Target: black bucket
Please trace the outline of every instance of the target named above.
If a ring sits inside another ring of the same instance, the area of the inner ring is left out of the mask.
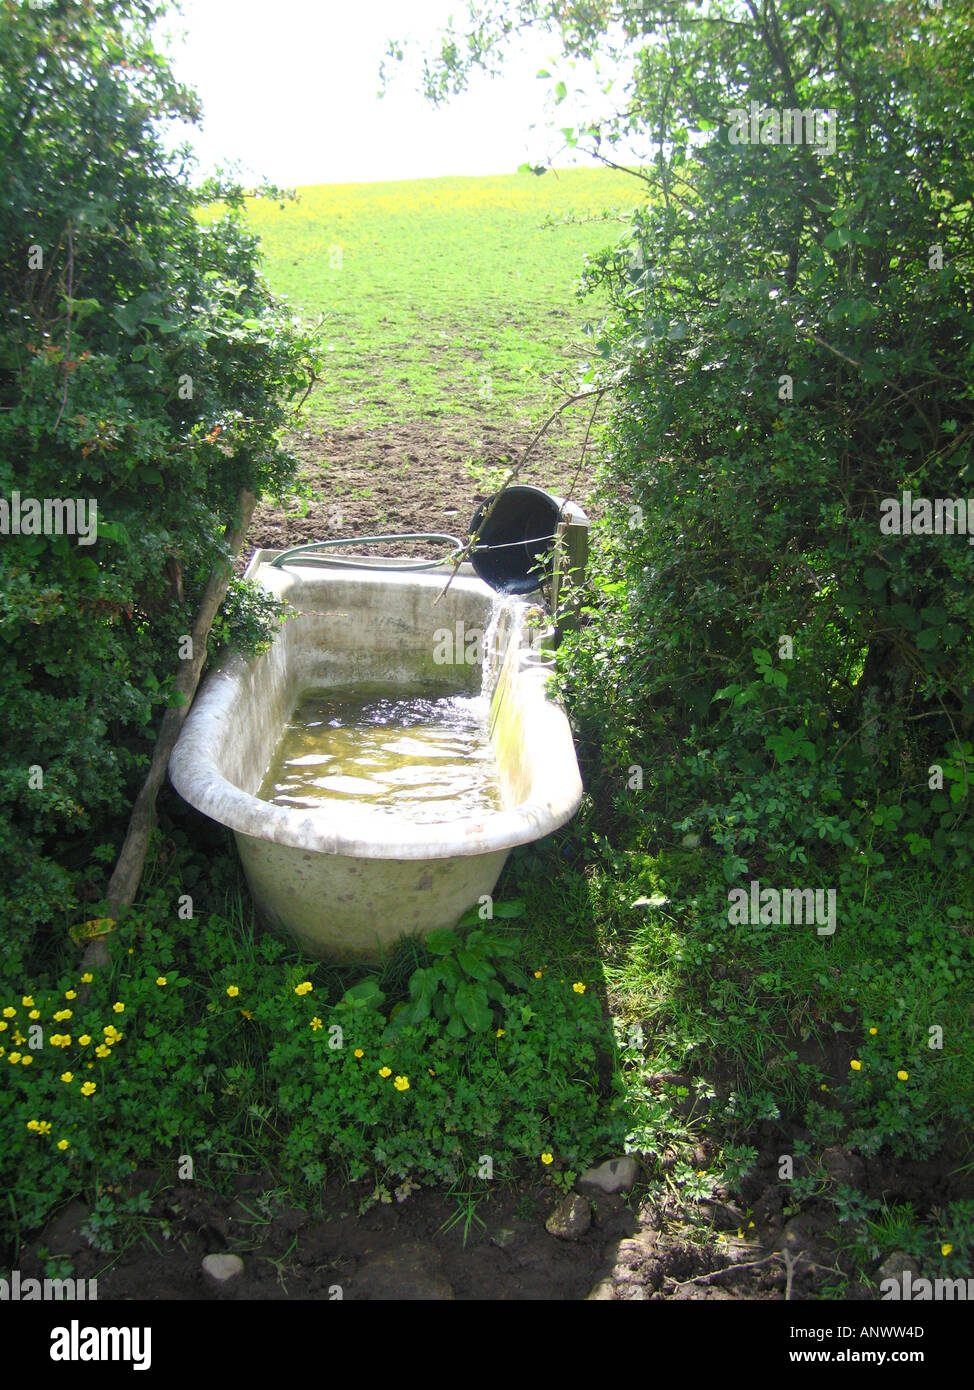
[[[522,595],[535,591],[549,572],[557,525],[561,519],[564,501],[532,486],[514,485],[489,498],[479,506],[470,524],[470,537],[480,531],[479,539],[470,554],[471,563],[477,575],[493,588],[504,593]],[[482,525],[482,519],[489,512],[489,518]]]

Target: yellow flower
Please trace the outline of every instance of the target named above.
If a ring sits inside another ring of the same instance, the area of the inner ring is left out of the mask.
[[[319,1017],[315,1016],[310,1022],[310,1026],[313,1031],[317,1031],[323,1026],[322,1021]]]
[[[541,1162],[546,1165],[550,1165],[553,1161],[553,1157],[552,1153],[545,1151],[540,1156]]]
[[[84,1035],[80,1035],[78,1040],[80,1045],[85,1046],[89,1045],[92,1041],[91,1036],[87,1034],[82,1034]]]
[[[29,1011],[28,1017],[32,1020],[36,1020],[40,1018],[40,1012],[36,1009]]]
[[[76,991],[70,990],[65,993],[65,999],[72,1000],[76,998]]]
[[[0,1020],[0,1031],[6,1031],[9,1025],[5,1020]]]
[[[431,1077],[435,1077],[436,1073],[434,1069],[433,1068],[429,1068],[427,1069]]]
[[[22,1003],[23,1007],[28,1008],[34,1007],[34,998],[26,995],[22,997]]]
[[[755,1224],[753,1220],[748,1222],[748,1229],[753,1229]]]
[[[941,1245],[941,1255],[945,1257],[949,1255],[952,1252],[953,1248],[952,1244],[948,1242]]]
[[[57,1143],[57,1148],[62,1151],[69,1149],[69,1141],[63,1138]]]
[[[115,1029],[114,1025],[110,1024],[103,1027],[103,1033],[106,1039],[109,1043],[123,1036]]]
[[[70,1083],[73,1079],[73,1073],[70,1071],[66,1071],[60,1075],[60,1080],[65,1083]]]
[[[21,1054],[17,1051],[13,1051],[9,1054],[8,1061],[11,1065],[16,1065],[21,1060]]]
[[[499,1038],[505,1036],[505,1030],[499,1027],[496,1031],[496,1037]]]
[[[878,1031],[877,1027],[870,1027],[869,1034],[873,1036],[877,1035]]]
[[[409,1089],[409,1082],[407,1077],[403,1076],[395,1076],[394,1083],[395,1088],[401,1092],[403,1092]]]
[[[581,982],[577,982],[572,985],[573,992],[580,994],[584,993],[586,988],[585,984]]]
[[[13,1018],[16,1013],[16,1009],[13,1007],[9,1006],[3,1009],[3,1018]]]
[[[898,1080],[903,1081],[908,1080],[908,1072],[905,1070],[899,1070],[896,1074]]]
[[[304,981],[295,987],[294,991],[297,995],[302,996],[312,991],[313,987],[312,983],[308,981]]]
[[[239,995],[239,987],[235,985],[229,985],[226,990],[227,997],[234,998]]]
[[[21,1057],[21,1066],[27,1066],[31,1065],[34,1059],[32,1055],[26,1054]]]
[[[538,979],[542,978],[542,970],[536,970],[532,973],[534,974],[534,978]]]
[[[827,1084],[823,1083],[819,1086],[822,1091],[826,1091],[829,1089],[828,1088]]]
[[[161,975],[157,977],[155,982],[158,987],[165,987],[167,984],[167,976]]]
[[[850,1062],[850,1066],[852,1070],[857,1071],[861,1071],[862,1064],[860,1060],[855,1060],[855,1059]]]
[[[739,1227],[738,1230],[737,1235],[739,1239],[744,1239],[744,1233],[743,1228]]]
[[[391,1075],[391,1070],[388,1066],[384,1066],[379,1069],[379,1073],[378,1073],[381,1077],[386,1078]]]
[[[13,1041],[16,1046],[22,1046],[26,1040],[25,1036],[17,1029],[13,1035]]]
[[[243,1017],[249,1020],[252,1020],[253,1014],[251,1010],[245,1009],[241,1009],[240,1012]]]
[[[62,1022],[72,1017],[72,1010],[66,1009],[58,1012],[53,1015],[54,1021],[58,1022]]]
[[[50,1133],[52,1127],[50,1122],[44,1121],[38,1123],[37,1128],[37,1133],[41,1135],[45,1135]]]
[[[125,1007],[124,1003],[120,1002],[115,1002],[112,1007],[115,1013],[120,1014],[124,1011]]]
[[[88,1081],[81,1086],[81,1094],[86,1097],[90,1096],[96,1089],[96,1083]]]
[[[95,1050],[95,1055],[100,1058],[104,1058],[110,1056],[110,1047],[104,1044],[100,1044]]]
[[[81,982],[85,984],[89,984],[93,982],[93,974],[90,972],[85,972],[81,977]]]
[[[39,1121],[35,1120],[28,1121],[25,1127],[32,1131],[38,1129],[39,1125]]]
[[[355,1049],[354,1054],[355,1058],[361,1059],[364,1055],[364,1050],[360,1049]]]

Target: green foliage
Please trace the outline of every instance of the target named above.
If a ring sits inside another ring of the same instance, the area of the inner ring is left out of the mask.
[[[409,1001],[395,1009],[385,1036],[389,1040],[395,1039],[404,1027],[418,1024],[431,1017],[443,1024],[447,1037],[462,1039],[469,1033],[485,1033],[496,1022],[505,1000],[508,985],[525,988],[527,980],[515,958],[522,944],[518,938],[496,936],[480,929],[472,929],[462,936],[456,931],[440,930],[427,934],[424,945],[435,958],[433,963],[414,972],[409,983]]]
[[[487,1178],[508,1179],[526,1162],[542,1173],[541,1152],[553,1153],[557,1172],[577,1171],[621,1142],[624,1116],[606,1109],[598,1080],[599,1060],[611,1046],[598,995],[579,980],[543,971],[525,976],[510,953],[511,939],[488,935],[433,939],[434,962],[465,958],[475,972],[495,967],[506,988],[491,999],[495,1028],[454,1032],[436,1014],[389,1029],[388,994],[374,974],[357,980],[305,960],[278,937],[256,934],[250,914],[209,912],[174,924],[172,906],[190,880],[199,901],[216,896],[219,876],[201,854],[171,844],[157,857],[141,904],[113,934],[113,966],[85,981],[71,960],[29,980],[7,961],[0,963],[0,1125],[6,1137],[0,1171],[7,1198],[0,1233],[21,1240],[72,1194],[102,1195],[89,1223],[93,1240],[105,1249],[121,1238],[130,1216],[105,1192],[140,1168],[152,1168],[163,1181],[175,1179],[181,1154],[192,1157],[196,1181],[219,1185],[227,1173],[268,1171],[302,1201],[333,1173],[377,1186],[442,1182],[487,1185]]]
[[[974,1203],[969,1199],[960,1199],[932,1209],[927,1215],[921,1217],[909,1203],[864,1202],[847,1189],[840,1189],[833,1198],[844,1226],[841,1246],[860,1267],[870,1267],[894,1254],[905,1255],[921,1262],[921,1277],[933,1279],[970,1278],[974,1269],[971,1254],[974,1249]]]
[[[160,131],[170,119],[198,119],[196,99],[174,81],[151,36],[162,6],[131,0],[96,6],[76,0],[41,6],[24,1],[0,9],[0,157],[5,173],[0,202],[0,286],[6,308],[0,332],[0,498],[83,500],[86,527],[76,515],[76,532],[4,534],[0,539],[0,639],[5,675],[0,698],[0,721],[10,733],[0,754],[0,854],[6,867],[0,903],[11,947],[27,947],[37,926],[66,923],[104,870],[90,867],[91,847],[118,836],[116,820],[138,783],[158,720],[171,697],[178,650],[210,572],[226,559],[222,538],[243,487],[258,494],[285,487],[296,465],[279,437],[319,361],[316,345],[263,284],[256,241],[234,211],[203,227],[185,154],[167,155]],[[235,580],[228,609],[212,640],[265,641],[272,612]]]
[[[627,238],[590,262],[583,287],[611,302],[588,377],[613,393],[602,471],[608,533],[594,564],[586,630],[568,639],[562,658],[565,688],[616,814],[641,815],[650,826],[707,832],[722,850],[728,879],[782,862],[854,865],[864,894],[876,869],[912,854],[960,875],[973,863],[969,743],[974,714],[974,654],[968,546],[962,534],[890,534],[880,526],[892,498],[961,499],[972,490],[971,264],[962,251],[974,182],[968,149],[972,104],[951,73],[973,42],[968,17],[924,12],[930,42],[917,43],[912,13],[853,0],[823,23],[773,3],[774,33],[733,0],[707,8],[666,0],[652,8],[678,48],[645,43],[654,17],[628,6],[628,56],[641,55],[626,119],[602,126],[603,142],[634,128],[670,131],[672,145],[655,156]],[[836,149],[731,142],[731,112],[751,95],[770,108],[836,109]],[[512,7],[559,28],[567,52],[602,48],[589,6],[537,4]],[[651,769],[651,785],[626,797],[620,770],[636,762]],[[903,150],[921,151],[904,174]]]

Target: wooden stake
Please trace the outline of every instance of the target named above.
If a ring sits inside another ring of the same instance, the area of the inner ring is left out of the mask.
[[[133,806],[124,843],[109,883],[107,895],[112,918],[133,901],[141,881],[158,792],[164,781],[169,758],[198,687],[211,626],[229,588],[231,567],[228,563],[216,565],[209,578],[192,629],[192,657],[182,661],[176,680],[176,690],[186,698],[182,704],[168,708],[163,717],[147,776]],[[227,550],[235,557],[242,547],[256,503],[255,495],[242,488],[238,496],[238,518],[236,524],[227,528],[225,538]],[[86,950],[83,963],[86,967],[107,965],[110,957],[109,938],[105,937],[91,942]]]

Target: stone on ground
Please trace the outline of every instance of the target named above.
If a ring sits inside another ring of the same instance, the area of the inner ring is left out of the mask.
[[[580,1191],[593,1191],[608,1195],[631,1191],[637,1181],[639,1170],[638,1162],[632,1156],[625,1156],[620,1158],[608,1160],[597,1167],[591,1168],[581,1174],[576,1185]]]
[[[203,1272],[218,1284],[224,1284],[243,1272],[244,1266],[243,1260],[236,1254],[212,1254],[205,1256],[202,1262]]]
[[[553,1235],[566,1240],[576,1239],[587,1232],[591,1225],[592,1211],[590,1203],[583,1197],[571,1193],[561,1201],[545,1222],[546,1230]]]

